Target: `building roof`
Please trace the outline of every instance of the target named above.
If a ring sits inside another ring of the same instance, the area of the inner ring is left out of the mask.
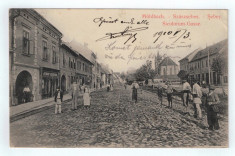
[[[106,65],[100,64],[101,68],[101,72],[106,74],[110,74],[110,72],[108,68],[109,67],[104,66]]]
[[[159,65],[160,66],[166,66],[170,65],[179,66],[169,57],[165,57],[161,62]]]
[[[228,40],[226,39],[224,40],[223,40],[206,48],[199,51],[197,53],[190,62],[196,61],[203,58],[208,56],[208,51],[210,56],[211,55],[218,54],[223,48],[227,46],[228,42]]]
[[[62,47],[69,51],[70,52],[74,55],[78,56],[79,54],[79,53],[72,49],[72,48],[69,43],[63,42],[62,40],[61,47]]]
[[[93,52],[88,48],[84,46],[80,43],[74,40],[72,40],[69,44],[80,54],[84,57],[91,62],[93,62],[92,59],[92,54]]]
[[[54,26],[47,20],[45,19],[47,18],[45,18],[39,13],[34,9],[22,9],[30,12],[32,12],[42,19],[42,20],[48,24],[48,26],[49,26],[56,31],[58,32],[56,33],[59,33],[62,38],[62,36],[63,34]]]
[[[187,55],[185,57],[178,61],[179,62],[180,62],[187,59],[189,62],[190,62],[197,53],[197,52],[201,50],[201,48],[198,48],[194,50],[194,51]]]

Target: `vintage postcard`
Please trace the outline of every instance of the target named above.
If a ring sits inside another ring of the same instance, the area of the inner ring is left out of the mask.
[[[79,148],[85,147],[144,148],[157,148],[228,147],[228,10],[171,10],[137,9],[13,9],[9,10],[9,58],[10,95],[9,99],[10,121],[10,147],[61,147],[66,148],[70,147]]]

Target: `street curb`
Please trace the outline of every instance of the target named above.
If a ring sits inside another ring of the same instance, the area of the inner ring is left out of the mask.
[[[10,123],[14,122],[23,118],[36,114],[45,110],[52,109],[50,108],[54,107],[54,105],[53,101],[49,101],[51,102],[48,102],[44,104],[37,107],[35,107],[29,110],[16,114],[10,117]],[[70,99],[68,99],[63,102],[66,103],[72,100]],[[48,104],[51,103],[51,105],[46,106],[42,106]]]

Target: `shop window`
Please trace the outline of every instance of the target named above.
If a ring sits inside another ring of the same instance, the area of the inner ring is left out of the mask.
[[[29,36],[29,32],[28,32],[24,30],[23,31],[23,53],[29,55],[30,53],[30,47]]]

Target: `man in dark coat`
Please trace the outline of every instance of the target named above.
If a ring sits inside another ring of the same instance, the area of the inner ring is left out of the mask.
[[[218,130],[220,127],[219,126],[217,114],[219,110],[218,104],[220,103],[220,100],[217,93],[213,91],[216,89],[214,87],[210,87],[210,89],[207,99],[206,108],[207,106],[207,119],[209,127],[209,130]]]

